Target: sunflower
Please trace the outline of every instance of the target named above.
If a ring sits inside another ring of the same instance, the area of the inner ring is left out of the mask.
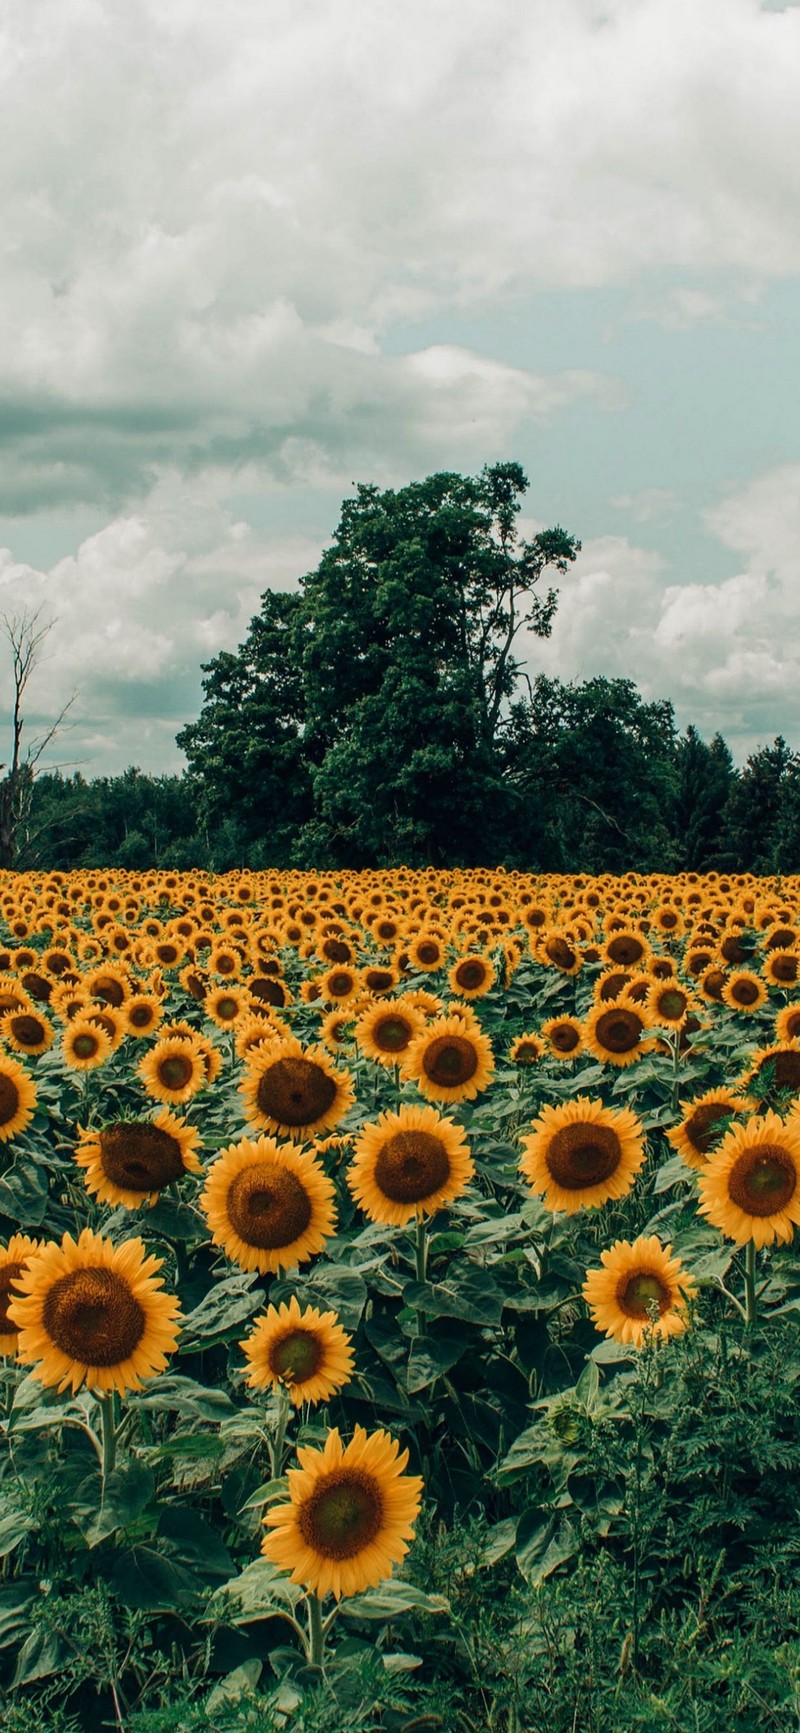
[[[477,953],[468,953],[453,964],[448,974],[450,989],[454,995],[467,999],[474,999],[482,996],[490,991],[495,982],[496,972],[494,965],[490,958]]]
[[[679,1105],[684,1116],[678,1125],[666,1131],[667,1139],[688,1166],[701,1170],[705,1168],[713,1150],[717,1147],[727,1120],[746,1111],[746,1103],[729,1088],[722,1086],[707,1091],[693,1101],[680,1101]]]
[[[230,1028],[249,1008],[250,998],[248,991],[240,984],[233,986],[227,984],[221,987],[215,987],[205,995],[203,1003],[206,1016],[218,1027],[224,1029]]]
[[[695,995],[674,976],[668,979],[658,980],[652,983],[644,1001],[644,1015],[652,1022],[668,1029],[678,1029],[684,1027],[689,1013],[699,1005]],[[628,993],[626,997],[629,1003],[633,1003]]]
[[[291,1005],[293,997],[286,982],[268,973],[256,973],[247,978],[246,987],[252,1001],[265,1006],[282,1009]]]
[[[800,1039],[800,1002],[794,1001],[782,1009],[775,1018],[775,1030],[777,1041],[782,1045]]]
[[[286,1388],[291,1401],[298,1408],[303,1402],[314,1404],[328,1400],[351,1379],[353,1368],[352,1340],[339,1323],[335,1311],[322,1312],[312,1307],[301,1309],[296,1296],[278,1306],[270,1305],[266,1313],[256,1320],[246,1339],[240,1343],[248,1362],[246,1381],[251,1388]]]
[[[361,983],[364,990],[375,996],[392,993],[399,983],[400,977],[399,967],[395,964],[388,965],[382,964],[371,964],[364,967],[361,974]]]
[[[544,965],[559,970],[562,974],[574,976],[581,970],[583,959],[582,954],[571,935],[556,927],[541,935],[531,947],[536,958]]]
[[[298,1449],[299,1468],[287,1471],[289,1501],[272,1507],[263,1520],[270,1532],[262,1540],[262,1553],[275,1565],[290,1572],[292,1580],[322,1598],[330,1591],[337,1599],[377,1586],[403,1558],[413,1537],[423,1486],[422,1480],[404,1473],[409,1455],[382,1429],[370,1435],[357,1425],[351,1443],[344,1447],[337,1429],[329,1431],[322,1451],[309,1446]]]
[[[787,989],[795,987],[800,979],[800,950],[795,947],[791,949],[778,949],[769,953],[762,967],[763,978],[772,986]]]
[[[441,934],[425,928],[407,943],[407,950],[411,967],[417,972],[436,972],[444,966],[446,954],[446,944]]]
[[[395,1000],[376,1004],[368,1008],[359,1018],[355,1026],[355,1037],[358,1045],[368,1057],[387,1067],[399,1062],[400,1058],[423,1029],[425,1025],[423,1014]]]
[[[237,1057],[246,1060],[253,1049],[285,1037],[291,1033],[284,1021],[277,1018],[265,1008],[250,1007],[237,1022],[234,1034],[234,1047]]]
[[[753,971],[744,969],[732,970],[721,992],[721,1000],[733,1009],[750,1014],[757,1012],[768,1000],[768,991],[763,979]]]
[[[631,927],[624,927],[611,935],[603,947],[604,956],[610,964],[624,968],[640,967],[649,957],[650,946],[642,933]]]
[[[595,1003],[612,1003],[625,994],[632,983],[638,978],[631,970],[615,969],[606,969],[596,980],[594,985],[593,998]]]
[[[41,1013],[31,1010],[7,1011],[0,1021],[0,1036],[14,1051],[34,1056],[38,1055],[48,1050],[55,1040],[55,1031],[51,1023]]]
[[[451,1202],[465,1189],[475,1170],[462,1128],[441,1117],[433,1107],[402,1106],[397,1112],[384,1111],[375,1122],[364,1126],[355,1144],[354,1158],[346,1176],[352,1195],[371,1220],[395,1226],[403,1226],[416,1216],[430,1215]]]
[[[155,993],[138,993],[129,997],[124,1006],[124,1013],[126,1033],[137,1038],[143,1038],[153,1033],[162,1021],[164,1013],[161,999]]]
[[[583,1026],[577,1018],[565,1016],[548,1019],[543,1025],[540,1032],[551,1056],[563,1061],[574,1060],[583,1050]]]
[[[403,1074],[414,1081],[422,1094],[432,1101],[451,1102],[474,1099],[491,1081],[494,1065],[491,1043],[474,1020],[470,1019],[463,1013],[442,1016],[432,1021],[410,1044],[403,1063]]]
[[[538,1063],[546,1053],[546,1045],[536,1033],[523,1033],[514,1040],[509,1048],[507,1057],[510,1062],[519,1066],[528,1066]]]
[[[602,1268],[588,1271],[582,1290],[597,1328],[616,1341],[639,1347],[649,1331],[662,1338],[680,1334],[688,1326],[687,1303],[696,1294],[696,1283],[685,1271],[679,1258],[671,1256],[671,1245],[663,1246],[656,1236],[641,1236],[632,1243],[623,1239],[601,1253]]]
[[[700,1194],[699,1212],[731,1239],[742,1245],[752,1240],[758,1248],[777,1240],[789,1242],[800,1219],[800,1115],[785,1121],[771,1111],[729,1131],[700,1174],[698,1182]]]
[[[30,1257],[38,1250],[38,1243],[24,1234],[14,1234],[5,1248],[0,1247],[0,1356],[16,1355],[18,1340],[18,1329],[8,1315],[9,1302],[17,1297],[13,1291],[13,1284],[17,1283]]]
[[[618,1199],[629,1191],[645,1160],[644,1132],[639,1119],[628,1109],[608,1109],[601,1101],[579,1096],[574,1101],[546,1106],[532,1124],[532,1132],[522,1139],[521,1171],[536,1194],[542,1196],[546,1208],[571,1214],[581,1209],[598,1207],[610,1199]]]
[[[101,1201],[135,1208],[156,1202],[160,1191],[187,1171],[198,1173],[203,1170],[195,1151],[200,1133],[164,1109],[150,1121],[116,1121],[100,1129],[81,1131],[74,1159],[85,1169],[86,1188]]]
[[[131,980],[126,970],[104,964],[83,977],[83,983],[90,997],[118,1009],[131,994]]]
[[[181,985],[190,996],[200,1003],[204,999],[209,986],[208,976],[205,971],[193,963],[189,963],[179,972],[178,979]]]
[[[751,1053],[749,1066],[736,1081],[736,1087],[744,1087],[756,1101],[762,1102],[772,1095],[800,1095],[800,1038],[795,1038],[758,1049]]]
[[[159,1038],[152,1050],[140,1060],[137,1070],[148,1094],[154,1099],[176,1105],[186,1103],[205,1086],[208,1079],[204,1055],[196,1041],[184,1035]]]
[[[319,980],[320,996],[333,1005],[350,1000],[359,992],[361,983],[358,971],[349,965],[336,964],[327,971]]]
[[[289,1035],[275,1042],[268,1049],[256,1048],[248,1054],[246,1078],[239,1088],[245,1102],[248,1121],[262,1130],[302,1140],[310,1134],[332,1129],[350,1108],[354,1099],[354,1088],[349,1072],[335,1068],[324,1048],[318,1046],[306,1049],[295,1036]]]
[[[348,1048],[354,1040],[355,1030],[353,1014],[344,1009],[334,1008],[322,1018],[319,1028],[319,1038],[322,1045],[334,1055],[338,1055],[342,1048]]]
[[[7,1142],[26,1129],[36,1109],[37,1096],[34,1084],[24,1067],[10,1055],[0,1053],[0,1142]]]
[[[99,1067],[109,1058],[112,1052],[112,1042],[107,1032],[91,1016],[89,1007],[84,1011],[78,1013],[65,1028],[62,1038],[62,1052],[65,1063],[73,1070],[87,1071]]]
[[[619,999],[595,1007],[588,1013],[584,1025],[584,1036],[586,1048],[599,1062],[624,1067],[639,1059],[649,1047],[642,1040],[647,1024],[647,1012]]]
[[[245,1138],[221,1152],[209,1171],[200,1202],[210,1228],[213,1242],[243,1269],[267,1274],[297,1266],[318,1252],[335,1228],[334,1187],[310,1152],[291,1145],[278,1145],[272,1138],[262,1137],[252,1140]]]
[[[141,1390],[143,1381],[163,1371],[178,1339],[179,1300],[163,1292],[157,1273],[163,1260],[146,1254],[142,1240],[137,1238],[115,1246],[112,1241],[84,1228],[77,1241],[65,1233],[61,1245],[49,1241],[31,1256],[16,1285],[22,1294],[9,1305],[9,1317],[19,1330],[18,1353],[21,1362],[34,1365],[34,1376],[43,1384],[76,1392],[83,1387],[103,1393]]]

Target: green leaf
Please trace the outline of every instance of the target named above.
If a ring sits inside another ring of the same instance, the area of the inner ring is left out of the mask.
[[[488,1531],[485,1543],[481,1551],[480,1562],[481,1568],[488,1568],[496,1563],[515,1548],[518,1520],[515,1516],[501,1520]]]
[[[12,1688],[51,1676],[60,1671],[69,1658],[69,1646],[59,1634],[43,1628],[36,1628],[28,1637],[20,1650],[12,1683]]]
[[[593,1412],[597,1405],[600,1387],[599,1375],[595,1361],[589,1359],[580,1375],[575,1390],[575,1394],[578,1400],[583,1402],[589,1412]]]
[[[577,1553],[579,1544],[577,1535],[569,1519],[555,1514],[543,1523],[540,1506],[534,1506],[524,1513],[519,1522],[517,1533],[517,1562],[522,1574],[531,1586],[537,1586]]]
[[[303,1597],[303,1590],[265,1558],[260,1557],[247,1566],[238,1576],[233,1577],[214,1593],[208,1607],[208,1619],[221,1619],[237,1626],[259,1621],[279,1613],[291,1613]]]
[[[237,1329],[264,1305],[264,1293],[260,1288],[253,1289],[254,1275],[235,1275],[217,1283],[184,1321],[177,1353],[194,1352],[198,1347],[205,1348]]]
[[[34,1582],[29,1581],[19,1581],[0,1587],[0,1649],[5,1648],[17,1641],[20,1633],[29,1623],[26,1614],[34,1599]]]
[[[448,1324],[446,1320],[439,1323],[435,1334],[413,1340],[409,1357],[406,1383],[409,1394],[416,1394],[432,1385],[438,1377],[453,1367],[462,1356],[467,1346],[467,1337],[465,1331],[455,1323]]]
[[[4,1558],[10,1555],[16,1548],[37,1526],[32,1515],[23,1512],[13,1511],[5,1515],[0,1521],[0,1558]]]
[[[70,1507],[70,1513],[89,1547],[93,1548],[118,1530],[129,1527],[145,1509],[153,1496],[155,1483],[152,1471],[136,1458],[130,1458],[119,1463],[108,1476],[104,1484],[99,1470],[82,1482]]]
[[[45,1218],[48,1202],[48,1189],[47,1168],[44,1163],[18,1158],[15,1164],[5,1172],[0,1180],[0,1213],[29,1228],[39,1226]]]
[[[452,1317],[483,1326],[500,1323],[505,1296],[490,1272],[475,1265],[466,1264],[454,1269],[444,1283],[432,1285],[425,1283],[409,1282],[404,1289],[404,1300],[406,1305],[433,1317]]]
[[[238,1702],[245,1696],[254,1691],[259,1681],[264,1664],[260,1659],[253,1657],[243,1662],[216,1684],[205,1701],[204,1708],[206,1715],[210,1718],[219,1710],[230,1704]]]
[[[129,1398],[129,1404],[133,1409],[179,1412],[189,1418],[197,1420],[219,1420],[235,1411],[235,1406],[226,1392],[218,1388],[204,1386],[186,1377],[170,1374],[162,1374],[141,1393]]]
[[[401,1614],[412,1610],[434,1614],[442,1614],[450,1611],[450,1604],[445,1597],[428,1593],[412,1584],[396,1578],[389,1578],[377,1588],[348,1598],[342,1605],[342,1613],[355,1618],[367,1620],[389,1620]]]

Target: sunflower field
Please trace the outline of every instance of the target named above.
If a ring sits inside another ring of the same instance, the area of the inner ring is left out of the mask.
[[[233,1733],[588,1733],[800,1730],[800,1018],[800,879],[701,875],[592,877],[399,869],[384,873],[7,873],[0,878],[0,1651],[2,1732]]]

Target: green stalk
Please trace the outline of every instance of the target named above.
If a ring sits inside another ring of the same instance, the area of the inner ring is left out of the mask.
[[[312,1667],[323,1668],[325,1640],[325,1634],[323,1625],[322,1604],[318,1596],[311,1591],[308,1596],[308,1616],[309,1622],[308,1657],[309,1663]]]
[[[101,1471],[103,1487],[115,1467],[117,1438],[115,1410],[115,1398],[113,1392],[97,1397],[100,1407],[102,1454]]]
[[[750,1240],[746,1243],[745,1254],[745,1306],[747,1327],[750,1331],[755,1327],[757,1315],[756,1274],[756,1248],[754,1240]]]
[[[278,1391],[278,1413],[273,1436],[269,1441],[271,1472],[271,1479],[276,1480],[281,1478],[287,1452],[286,1434],[291,1412],[291,1405],[287,1390],[281,1384]]]
[[[427,1224],[422,1214],[418,1212],[416,1221],[415,1244],[415,1257],[416,1279],[423,1284],[426,1280],[428,1243],[427,1238]]]
[[[678,1112],[680,1085],[680,1036],[677,1030],[672,1039],[672,1056],[673,1060],[672,1075],[672,1089],[671,1106],[673,1114]]]

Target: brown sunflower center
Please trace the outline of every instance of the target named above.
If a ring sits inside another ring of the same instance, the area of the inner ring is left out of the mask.
[[[620,1141],[612,1127],[590,1122],[578,1123],[562,1126],[553,1136],[548,1146],[545,1158],[548,1169],[554,1181],[566,1190],[579,1190],[604,1183],[615,1172],[620,1162],[622,1151]]]
[[[671,1303],[671,1294],[661,1278],[654,1271],[640,1270],[625,1275],[619,1285],[616,1296],[619,1306],[630,1318],[644,1320],[650,1317],[653,1306],[657,1306],[660,1317],[668,1310]]]
[[[720,951],[726,962],[735,965],[740,965],[746,961],[749,953],[735,934],[728,934],[720,945]]]
[[[409,1045],[414,1033],[412,1025],[399,1015],[388,1015],[378,1020],[371,1032],[374,1043],[383,1051],[391,1053],[401,1052]]]
[[[278,1058],[264,1071],[258,1082],[256,1100],[259,1111],[279,1124],[295,1127],[309,1125],[324,1117],[336,1100],[337,1088],[335,1080],[316,1062],[300,1056]]]
[[[289,1246],[304,1234],[312,1218],[312,1205],[300,1178],[290,1170],[276,1162],[264,1160],[243,1169],[232,1180],[227,1192],[227,1213],[235,1231],[246,1244],[265,1250],[273,1250]]]
[[[639,962],[645,953],[645,943],[633,935],[626,934],[612,938],[606,947],[608,956],[613,962],[626,966]]]
[[[12,1018],[10,1022],[10,1027],[13,1034],[20,1046],[29,1047],[39,1046],[46,1037],[46,1029],[41,1020],[32,1015],[21,1014]]]
[[[279,1008],[286,1004],[286,991],[280,981],[264,976],[250,978],[248,985],[252,996],[261,1002],[273,1005]]]
[[[230,995],[223,995],[217,999],[215,1008],[218,1016],[224,1021],[234,1021],[239,1014],[241,1007],[239,1001]]]
[[[786,1034],[789,1039],[794,1039],[800,1036],[800,1010],[792,1012],[786,1020]]]
[[[18,1110],[20,1102],[19,1092],[16,1084],[11,1077],[0,1072],[0,1125],[4,1125],[12,1121]]]
[[[631,977],[629,971],[612,971],[601,983],[598,990],[598,996],[601,1001],[605,1002],[616,999],[625,987],[629,984]]]
[[[568,970],[574,966],[576,959],[576,954],[574,950],[563,938],[552,938],[545,944],[545,952],[549,960],[562,969]]]
[[[687,1004],[687,996],[679,989],[674,988],[663,991],[657,998],[657,1013],[667,1021],[679,1020],[684,1014]]]
[[[129,1122],[110,1125],[100,1132],[101,1163],[104,1173],[113,1184],[131,1190],[145,1192],[161,1189],[178,1178],[184,1171],[180,1143],[164,1129],[146,1122]]]
[[[345,970],[340,970],[331,974],[328,978],[328,990],[332,996],[339,997],[348,995],[352,990],[355,984],[355,977],[349,972]]]
[[[728,1179],[729,1194],[733,1202],[748,1215],[766,1217],[783,1210],[789,1204],[797,1188],[797,1170],[789,1152],[779,1145],[766,1143],[743,1152],[733,1166]]]
[[[194,1072],[194,1068],[191,1058],[184,1054],[173,1054],[165,1057],[158,1064],[158,1078],[163,1087],[172,1091],[182,1090],[190,1081]]]
[[[487,970],[484,962],[477,958],[462,961],[457,967],[455,973],[455,979],[459,986],[468,991],[473,991],[485,982],[487,975]]]
[[[273,1343],[269,1353],[269,1366],[273,1375],[295,1384],[305,1383],[316,1375],[322,1362],[324,1350],[320,1339],[313,1331],[301,1328],[296,1328]]]
[[[146,1321],[144,1310],[121,1275],[107,1267],[91,1268],[73,1270],[58,1279],[49,1290],[44,1301],[42,1317],[45,1330],[56,1347],[70,1359],[93,1367],[106,1368],[119,1365],[133,1354],[145,1333]]]
[[[79,1059],[88,1059],[94,1057],[100,1046],[100,1039],[88,1031],[82,1031],[74,1038],[73,1049],[75,1056]]]
[[[129,1021],[134,1027],[147,1029],[153,1021],[155,1014],[153,1007],[145,1003],[139,1003],[133,1005],[128,1012]]]
[[[333,938],[327,938],[322,947],[322,953],[332,964],[349,962],[351,954],[349,945],[344,941]]]
[[[0,1336],[18,1333],[18,1326],[8,1317],[8,1305],[14,1299],[19,1297],[14,1291],[12,1285],[20,1276],[25,1266],[22,1261],[15,1261],[6,1264],[0,1271]]]
[[[449,1034],[436,1037],[430,1041],[423,1054],[422,1063],[425,1076],[432,1082],[442,1087],[460,1087],[467,1083],[473,1076],[478,1068],[478,1055],[474,1046],[466,1036]]]
[[[435,964],[440,959],[441,953],[440,947],[435,942],[424,942],[417,947],[417,956],[419,961],[427,965]]]
[[[124,989],[120,983],[108,977],[101,977],[93,983],[91,991],[94,998],[98,999],[117,1007],[121,1005],[125,996]]]
[[[373,1476],[366,1471],[353,1468],[341,1468],[326,1474],[300,1508],[298,1522],[302,1537],[308,1546],[325,1559],[343,1561],[356,1557],[374,1541],[380,1532],[384,1516],[384,1501],[379,1485]]]
[[[388,970],[377,968],[366,969],[364,977],[364,982],[369,991],[376,993],[389,992],[395,984],[394,975]]]
[[[750,979],[745,978],[734,982],[731,987],[731,995],[739,1005],[751,1005],[757,1001],[760,995],[758,984]]]
[[[633,1010],[617,1007],[601,1015],[597,1022],[595,1029],[596,1038],[601,1046],[611,1053],[623,1053],[631,1051],[638,1045],[643,1027],[642,1021]]]
[[[573,1023],[563,1022],[555,1025],[549,1032],[549,1037],[552,1044],[558,1051],[566,1053],[571,1052],[580,1044],[580,1031]]]
[[[770,960],[770,973],[774,980],[792,983],[798,979],[798,967],[800,960],[796,955],[785,952],[779,952]]]
[[[522,1041],[517,1045],[514,1056],[515,1063],[527,1065],[535,1063],[539,1056],[539,1051],[536,1043]]]
[[[685,1123],[685,1131],[693,1146],[699,1154],[706,1155],[710,1153],[718,1140],[718,1128],[721,1122],[729,1118],[735,1111],[733,1104],[723,1103],[706,1103],[697,1107]]]
[[[450,1174],[450,1162],[446,1147],[441,1139],[432,1133],[417,1129],[397,1132],[383,1144],[375,1162],[374,1175],[375,1183],[386,1198],[395,1203],[418,1203],[431,1196],[445,1184]]]

